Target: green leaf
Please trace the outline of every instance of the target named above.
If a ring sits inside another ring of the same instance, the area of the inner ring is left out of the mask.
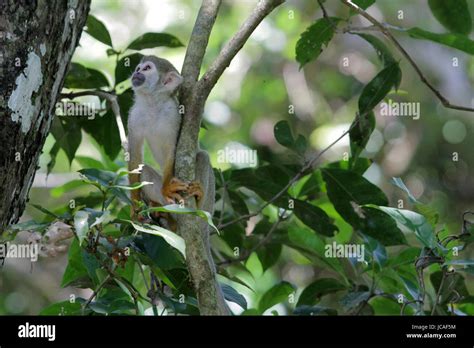
[[[116,180],[117,176],[117,174],[113,172],[94,168],[87,168],[77,171],[86,177],[88,179],[93,182],[95,182],[99,184],[104,187],[109,187],[109,186],[114,184]]]
[[[387,252],[385,247],[375,239],[365,234],[364,238],[366,250],[366,255],[370,254],[373,262],[374,260],[380,268],[384,267],[386,264],[388,259],[387,256]]]
[[[360,175],[353,172],[334,168],[325,168],[321,170],[326,184],[328,196],[337,211],[345,220],[354,225],[360,225],[361,218],[356,206],[361,206],[365,204],[387,205],[388,201],[384,193],[376,186]]]
[[[401,80],[401,71],[398,64],[396,62],[386,67],[375,76],[364,88],[358,102],[360,114],[364,114],[372,110],[390,91],[393,88],[397,89]]]
[[[203,210],[183,207],[177,204],[171,204],[171,205],[149,208],[143,212],[166,212],[178,214],[188,214],[200,217],[204,220],[219,234],[219,231],[213,222],[211,214],[208,212]]]
[[[318,20],[303,32],[296,45],[296,59],[300,64],[300,68],[312,60],[318,58],[323,49],[323,46],[327,46],[334,35],[335,27],[340,20],[339,18],[331,17],[329,18],[322,18]]]
[[[94,120],[82,120],[82,126],[83,130],[94,138],[105,153],[113,161],[117,156],[121,149],[121,143],[115,115],[110,109],[103,115],[97,115]],[[126,121],[124,120],[122,112],[122,121]]]
[[[108,87],[109,83],[107,79],[103,73],[95,69],[87,68],[82,65],[78,63],[71,63],[67,74],[65,79],[64,86],[65,88],[74,89],[96,89],[102,87]]]
[[[348,288],[337,280],[332,278],[321,278],[308,285],[303,291],[299,297],[297,304],[298,307],[304,305],[313,305],[317,304],[322,296],[342,290]]]
[[[69,286],[73,284],[79,287],[82,286],[90,286],[91,283],[88,277],[88,272],[86,267],[84,266],[82,254],[82,250],[77,239],[74,239],[71,244],[68,255],[68,263],[62,279],[61,286],[62,288]]]
[[[87,28],[85,30],[87,33],[99,41],[111,47],[113,47],[111,38],[109,33],[105,25],[99,20],[95,17],[89,13],[86,24]]]
[[[146,264],[153,266],[159,267],[160,269],[165,271],[185,267],[183,255],[169,244],[161,237],[146,233],[137,235],[132,242],[140,249],[141,253],[147,256],[151,262],[143,261]]]
[[[164,33],[145,33],[139,37],[134,40],[126,49],[139,50],[150,48],[161,47],[164,47],[162,46],[174,48],[183,46],[179,39],[174,36],[170,34]]]
[[[265,293],[262,297],[259,302],[259,307],[258,305],[259,312],[263,314],[265,311],[275,305],[288,300],[288,296],[294,292],[293,286],[289,283],[284,281],[274,286]]]
[[[311,228],[316,232],[326,236],[332,237],[338,229],[336,226],[331,223],[331,220],[324,210],[307,202],[296,199],[294,201],[294,212],[297,217],[304,223]]]
[[[365,10],[366,9],[375,3],[375,0],[352,0],[353,3],[359,7]]]
[[[341,275],[345,277],[345,273],[339,260],[335,258],[329,258],[325,257],[325,248],[327,244],[324,240],[308,228],[299,226],[295,224],[290,224],[288,227],[288,242],[285,242],[287,245],[303,252],[303,254],[316,262],[316,260],[321,262],[329,267]]]
[[[375,127],[376,122],[375,117],[373,112],[367,112],[363,114],[359,113],[358,112],[352,124],[349,132],[350,140],[351,156],[349,160],[350,169],[354,170],[354,168],[359,161],[359,157],[362,152],[365,148]]]
[[[355,292],[351,292],[344,296],[340,301],[345,310],[348,311],[354,308],[370,298],[370,292],[366,291],[359,291]]]
[[[391,181],[391,183],[399,188],[405,192],[408,196],[409,200],[413,203],[417,203],[418,201],[412,194],[408,188],[404,183],[402,179],[398,177],[393,177]]]
[[[88,232],[89,232],[89,223],[88,225],[89,214],[85,211],[79,211],[75,214],[74,219],[74,225],[75,231],[79,241],[79,245],[82,245],[82,243],[86,237]]]
[[[376,37],[372,35],[359,33],[358,35],[372,45],[376,52],[378,57],[385,67],[389,66],[395,63],[396,62],[392,54],[385,44],[379,39]]]
[[[220,284],[226,300],[237,304],[245,310],[247,310],[247,302],[244,296],[243,296],[235,290],[232,286],[225,284],[222,283]]]
[[[139,53],[135,53],[130,55],[123,57],[118,61],[115,70],[115,85],[119,84],[121,82],[130,78],[135,68],[140,62],[143,56],[143,55]]]
[[[462,51],[472,55],[474,55],[474,41],[469,39],[468,37],[460,34],[451,33],[441,34],[429,32],[419,28],[415,27],[404,31],[414,38],[419,39],[424,39],[439,43]]]
[[[156,225],[140,224],[136,223],[126,220],[138,231],[155,235],[162,237],[167,243],[175,248],[186,258],[185,249],[185,242],[183,238],[172,232],[166,229]]]
[[[288,148],[292,148],[294,144],[295,140],[294,139],[289,125],[287,121],[283,120],[277,123],[274,127],[274,134],[276,139],[279,144]]]
[[[293,148],[295,152],[302,156],[304,155],[307,149],[308,145],[307,140],[303,135],[299,134],[294,144],[294,148]]]
[[[437,240],[433,230],[431,226],[427,221],[424,216],[414,212],[407,210],[399,209],[388,207],[379,206],[374,208],[379,209],[392,217],[396,221],[399,226],[403,226],[408,229],[409,232],[414,232],[417,237],[422,243],[425,246],[431,249],[437,248]]]
[[[278,261],[281,254],[282,244],[273,242],[269,242],[262,245],[258,248],[256,252],[258,257],[260,261],[264,272],[271,267]]]
[[[471,31],[472,27],[472,20],[466,0],[428,0],[428,4],[435,18],[447,29],[452,32],[464,35],[468,35]]]
[[[58,198],[62,196],[66,193],[70,192],[77,188],[84,186],[86,184],[81,180],[72,180],[60,186],[57,186],[51,189],[50,192],[51,197],[56,198]]]
[[[375,239],[386,246],[408,244],[405,237],[398,227],[396,221],[388,214],[375,208],[369,207],[363,207],[362,212],[365,217],[361,226],[360,224],[360,231],[365,234]]]
[[[79,123],[72,119],[66,119],[66,117],[54,117],[50,131],[53,135],[59,147],[64,150],[70,163],[72,163],[75,156],[77,150],[81,142],[82,138],[81,129]]]
[[[52,304],[45,308],[40,311],[39,315],[53,316],[56,315],[64,315],[68,316],[73,315],[82,315],[82,304],[86,302],[84,298],[76,298],[74,302],[71,303],[69,300],[63,301],[56,303]]]

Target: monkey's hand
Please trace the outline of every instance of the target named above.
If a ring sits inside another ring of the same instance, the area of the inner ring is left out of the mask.
[[[163,196],[166,202],[172,204],[179,202],[183,200],[183,198],[179,192],[182,191],[188,191],[188,186],[189,185],[175,177],[173,177],[168,183],[163,186],[162,191]]]
[[[195,196],[194,197],[196,198],[198,205],[204,195],[203,189],[201,183],[197,181],[193,181],[188,185],[187,192],[189,197]]]

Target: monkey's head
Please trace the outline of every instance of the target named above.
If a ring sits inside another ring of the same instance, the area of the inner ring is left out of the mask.
[[[131,78],[133,90],[137,93],[151,94],[156,93],[164,93],[172,96],[177,90],[183,80],[181,76],[172,64],[168,60],[152,56],[144,56],[136,68]]]

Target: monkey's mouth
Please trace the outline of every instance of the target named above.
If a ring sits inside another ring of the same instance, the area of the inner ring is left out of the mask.
[[[145,76],[143,74],[139,73],[134,73],[132,77],[132,84],[134,87],[138,87],[142,85],[145,81]]]

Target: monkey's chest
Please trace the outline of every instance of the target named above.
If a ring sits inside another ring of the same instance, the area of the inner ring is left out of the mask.
[[[153,154],[155,160],[160,166],[162,170],[166,163],[174,154],[177,139],[179,124],[174,121],[176,120],[155,117],[151,122],[147,122],[143,128],[143,135],[145,140]]]

